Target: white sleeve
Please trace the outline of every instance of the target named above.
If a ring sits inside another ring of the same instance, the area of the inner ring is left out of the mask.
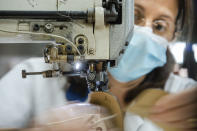
[[[193,88],[197,88],[197,82],[192,79],[188,78],[181,77],[173,74],[171,73],[165,85],[164,90],[170,93],[177,93],[185,90],[186,89]]]
[[[144,122],[144,120],[138,115],[134,114],[130,112],[126,112],[125,114],[124,121],[124,131],[138,131],[141,126],[143,126]]]
[[[124,131],[163,131],[163,129],[162,129],[153,123],[149,120],[145,118],[143,118],[138,115],[134,114],[130,112],[126,112],[125,114],[124,121]]]
[[[36,76],[28,77],[25,79],[22,78],[21,72],[23,69],[27,69],[27,71],[40,71],[47,70],[48,66],[43,61],[38,58],[34,58],[26,61],[18,65],[5,75],[0,81],[0,128],[22,128],[27,126],[32,117],[38,115],[44,111],[54,106],[59,106],[65,104],[64,94],[62,89],[63,85],[64,87],[65,81],[60,78],[55,78],[45,79],[41,77],[43,76]]]
[[[29,65],[22,64],[18,65],[9,72],[1,79],[0,84],[0,128],[12,128],[16,127],[17,128],[22,127],[27,124],[28,121],[25,120],[29,120],[32,114],[31,115],[32,103],[32,96],[31,91],[32,93],[32,88],[28,85],[32,85],[34,84],[32,81],[28,80],[22,79],[21,72],[21,68],[28,69],[26,68],[31,68],[27,66]]]

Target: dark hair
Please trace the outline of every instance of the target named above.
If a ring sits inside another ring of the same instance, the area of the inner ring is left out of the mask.
[[[183,41],[190,41],[191,38],[190,38],[193,28],[192,26],[194,25],[192,18],[193,12],[194,14],[193,7],[193,1],[191,0],[178,0],[179,11],[178,14],[176,21],[176,32],[178,32],[178,40]]]
[[[176,20],[176,26],[177,24],[176,29],[177,30],[182,30],[184,26],[186,13],[186,7],[185,0],[178,0],[178,11],[179,9],[178,14]]]

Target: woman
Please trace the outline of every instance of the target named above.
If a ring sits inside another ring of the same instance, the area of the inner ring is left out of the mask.
[[[126,108],[133,99],[140,93],[144,90],[150,88],[158,88],[163,89],[171,93],[179,92],[186,88],[197,87],[196,82],[177,77],[171,74],[173,68],[174,62],[171,54],[169,50],[167,50],[167,61],[165,65],[159,65],[148,72],[144,73],[144,75],[138,76],[137,79],[132,79],[132,76],[144,70],[145,70],[144,64],[140,64],[143,65],[137,69],[132,67],[131,63],[134,65],[137,62],[141,60],[140,56],[144,54],[139,53],[139,57],[137,56],[133,63],[128,61],[130,57],[132,60],[132,55],[135,54],[135,50],[131,50],[131,51],[127,59],[124,57],[121,59],[125,59],[124,63],[115,69],[110,70],[109,81],[110,90],[114,95],[118,97],[122,108]],[[141,26],[150,28],[151,32],[164,38],[170,42],[177,38],[179,31],[183,29],[183,22],[188,19],[186,16],[187,3],[192,1],[176,0],[135,0],[135,24]],[[190,123],[186,123],[185,119],[196,119],[197,101],[197,89],[196,88],[177,94],[168,95],[160,99],[152,109],[152,115],[149,117],[154,121],[163,123],[169,126],[177,128],[184,131],[189,130],[197,130],[197,126],[196,121]],[[143,122],[142,124],[137,126],[133,124],[135,126],[132,130],[140,130],[138,131],[148,130],[148,128],[143,129]],[[130,63],[130,70],[133,70],[132,75],[128,70],[127,63]],[[142,121],[144,120],[139,118],[140,119],[129,119],[135,121]],[[124,68],[127,68],[127,72],[121,75],[121,72],[124,72]],[[140,42],[132,40],[131,43],[134,42]],[[144,125],[146,125],[146,121],[144,121]],[[131,78],[129,82],[129,78]],[[134,36],[135,38],[135,31]]]
[[[175,28],[176,23],[178,23],[182,21],[181,17],[183,6],[181,3],[179,4],[178,0],[136,0],[135,2],[136,8],[135,6],[136,24],[143,26],[149,26],[153,28],[154,32],[170,41],[172,41],[175,37],[175,33],[179,28]],[[135,96],[143,90],[147,88],[153,87],[158,88],[162,88],[166,82],[171,71],[171,67],[173,64],[173,59],[172,59],[169,51],[167,52],[168,60],[167,58],[167,63],[164,67],[158,68],[146,75],[141,76],[139,79],[130,82],[124,83],[120,82],[116,80],[111,75],[110,78],[110,85],[111,89],[110,90],[119,100],[122,107],[126,107],[131,101]],[[46,127],[40,127],[26,130],[43,130],[45,129],[48,130],[53,130],[58,128],[60,130],[64,130],[68,129],[67,125],[64,125],[64,123],[60,123],[62,124],[55,125],[55,127],[51,126],[44,128]],[[42,104],[44,103],[46,99],[50,99],[51,96],[47,96],[36,92],[37,93],[35,94],[40,96],[36,98],[41,98],[42,96],[42,101],[38,103]],[[63,102],[60,97],[59,99],[51,101],[51,103],[56,103],[55,101],[59,102],[58,106],[62,104]],[[165,25],[167,25],[170,24],[170,27],[168,31],[164,33],[165,29]],[[10,75],[21,74],[14,72],[16,73],[11,74],[13,73],[7,74]],[[167,14],[168,17],[160,15],[163,14],[162,13]],[[28,113],[24,112],[24,113],[28,118],[32,116],[27,116]],[[127,121],[131,124],[136,121]],[[59,93],[60,95],[61,89],[55,93]],[[29,109],[32,106],[28,105],[27,105]],[[22,112],[20,111],[16,113],[20,114]],[[158,16],[162,16],[159,20]],[[169,23],[164,22],[169,20]],[[54,94],[54,91],[49,93]],[[167,100],[163,98],[165,103],[166,101]],[[36,103],[36,100],[31,102]],[[176,97],[171,98],[175,100]],[[38,111],[38,115],[40,113],[39,109]],[[159,11],[161,14],[157,14]],[[32,84],[36,83],[33,83],[34,79],[33,81],[32,79]],[[47,92],[47,88],[44,90]],[[156,111],[154,112],[158,112],[157,108]],[[153,7],[153,4],[155,8],[151,8]],[[61,82],[56,82],[57,84]],[[161,98],[161,103],[163,103]],[[77,121],[79,123],[80,121],[81,120]],[[34,63],[36,62],[32,62],[30,63]],[[21,84],[25,84],[27,83],[23,83]],[[188,94],[188,92],[184,93]],[[31,97],[35,97],[37,96],[33,96]],[[185,102],[187,103],[189,100]],[[48,108],[47,106],[44,108]],[[24,125],[28,122],[24,121],[26,122]],[[20,127],[21,125],[17,126]],[[157,73],[160,72],[160,74]],[[23,92],[20,93],[23,94]],[[190,91],[189,94],[191,94]],[[23,96],[22,94],[21,97]],[[35,114],[30,114],[33,115]]]

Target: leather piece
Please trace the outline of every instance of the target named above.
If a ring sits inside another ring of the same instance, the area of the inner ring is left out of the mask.
[[[89,102],[92,104],[99,105],[107,108],[110,112],[110,113],[118,115],[113,119],[112,120],[118,128],[122,131],[124,130],[123,127],[123,113],[120,108],[120,106],[116,98],[112,95],[108,93],[104,92],[93,92],[89,94]]]

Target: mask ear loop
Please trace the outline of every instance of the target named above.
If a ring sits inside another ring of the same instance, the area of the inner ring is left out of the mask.
[[[88,115],[91,117],[87,120],[89,120],[93,118],[94,116],[94,114],[89,114],[82,116],[73,118],[71,119],[61,121],[55,122],[51,122],[46,124],[47,126],[51,126],[60,124],[67,123],[67,122],[79,119],[83,118]]]
[[[107,120],[115,118],[117,115],[118,114],[115,114],[110,116],[104,117],[98,120],[93,123],[90,124],[92,125],[89,125],[89,128],[92,128],[96,126],[100,123]],[[67,120],[60,121],[56,122],[47,123],[46,126],[52,126],[61,124],[66,123],[70,121],[71,121],[83,118],[85,116],[80,116],[82,117],[77,117]],[[91,117],[89,118],[88,118],[87,122],[92,120],[94,118],[95,114],[87,114]]]
[[[94,122],[93,125],[95,126],[100,123],[107,120],[113,119],[113,118],[117,117],[117,114],[113,114],[113,115],[105,117],[102,118]]]

